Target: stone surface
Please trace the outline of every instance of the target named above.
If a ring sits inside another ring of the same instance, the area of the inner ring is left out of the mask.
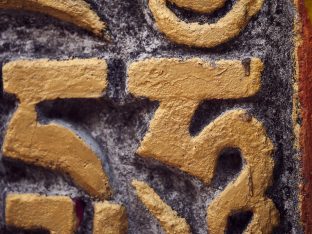
[[[222,59],[242,61],[247,58],[257,57],[263,62],[264,68],[261,78],[261,88],[255,96],[233,100],[204,100],[197,108],[193,116],[189,127],[190,135],[194,136],[225,111],[242,108],[246,110],[262,124],[274,147],[273,157],[274,163],[273,183],[265,195],[274,202],[280,214],[280,223],[273,233],[302,233],[299,215],[299,166],[297,149],[294,143],[293,123],[292,115],[293,111],[294,45],[293,35],[295,8],[292,0],[275,0],[265,1],[259,13],[250,19],[239,35],[221,46],[210,49],[198,49],[175,44],[158,30],[146,0],[128,0],[118,1],[90,0],[88,2],[100,17],[108,25],[111,41],[107,42],[71,24],[65,23],[45,15],[16,11],[0,11],[0,60],[2,64],[19,59],[32,59],[45,58],[54,59],[85,58],[95,57],[108,61],[108,88],[104,96],[98,99],[86,100],[76,99],[48,101],[39,104],[37,108],[39,123],[44,124],[58,120],[66,123],[66,127],[80,134],[85,141],[97,145],[103,154],[99,156],[108,175],[113,194],[111,200],[126,207],[129,220],[129,233],[164,233],[159,223],[138,199],[131,184],[132,179],[136,179],[147,182],[153,188],[160,198],[181,216],[185,218],[193,233],[207,233],[206,219],[207,207],[224,189],[230,182],[236,179],[244,163],[238,152],[231,150],[222,153],[218,161],[215,175],[209,187],[196,178],[155,160],[143,158],[135,154],[149,127],[159,102],[131,96],[126,89],[128,67],[135,61],[154,58],[175,58],[188,59],[196,57],[213,64]],[[0,168],[0,189],[3,194],[0,199],[0,209],[4,211],[4,199],[7,193],[38,193],[52,195],[65,195],[74,198],[83,208],[84,217],[77,233],[92,233],[93,211],[93,199],[73,184],[69,178],[60,173],[2,158]],[[236,1],[230,0],[221,9],[210,15],[201,15],[169,4],[170,9],[186,22],[199,21],[202,25],[214,22],[228,13]],[[14,96],[4,93],[0,102],[1,124],[1,142],[3,140],[8,124],[18,104]],[[6,230],[4,216],[0,215],[2,233],[26,233],[18,230]],[[236,229],[233,222],[229,224],[234,234]],[[235,220],[234,215],[230,220]]]

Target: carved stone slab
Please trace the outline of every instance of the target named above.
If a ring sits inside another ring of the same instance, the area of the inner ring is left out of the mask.
[[[0,0],[0,57],[2,85],[0,104],[0,142],[1,146],[0,167],[0,233],[109,234],[165,233],[170,234],[208,233],[212,234],[235,233],[303,233],[308,231],[312,219],[310,191],[309,137],[305,134],[309,129],[309,86],[303,77],[310,72],[305,53],[309,46],[304,33],[307,14],[303,1],[278,0],[63,0]]]

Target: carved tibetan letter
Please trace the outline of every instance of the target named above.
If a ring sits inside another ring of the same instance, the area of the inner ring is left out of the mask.
[[[228,148],[234,148],[239,149],[246,164],[236,181],[229,184],[226,189],[209,205],[207,219],[210,233],[224,233],[228,218],[234,211],[251,210],[254,216],[246,231],[255,232],[269,233],[278,224],[278,213],[272,201],[266,197],[265,192],[271,183],[274,164],[271,156],[273,149],[272,143],[266,134],[262,124],[252,117],[244,110],[234,110],[224,113],[205,128],[195,137],[190,136],[189,127],[191,119],[200,102],[206,99],[232,99],[253,96],[260,89],[260,80],[263,64],[259,59],[252,58],[248,67],[239,61],[221,61],[211,64],[199,59],[193,59],[184,61],[176,59],[151,59],[135,63],[130,66],[128,86],[130,92],[136,96],[147,97],[152,100],[157,100],[161,103],[150,125],[150,129],[140,146],[137,152],[140,156],[153,158],[182,170],[196,177],[209,184],[214,175],[218,157],[222,151]]]
[[[36,105],[42,101],[69,98],[96,98],[101,96],[107,85],[106,77],[107,75],[107,66],[104,61],[96,59],[82,59],[84,60],[60,61],[36,60],[34,61],[17,61],[6,64],[3,69],[4,90],[9,93],[15,94],[19,100],[20,104],[9,124],[5,137],[3,147],[3,153],[7,157],[43,167],[61,171],[69,175],[74,182],[92,196],[102,198],[108,198],[110,194],[108,179],[103,170],[101,161],[88,145],[82,141],[80,137],[68,129],[56,123],[45,125],[40,124],[37,120]]]
[[[224,43],[235,37],[245,28],[252,16],[254,16],[261,8],[264,0],[237,0],[230,12],[216,22],[211,24],[207,23],[203,24],[195,23],[188,23],[181,20],[166,6],[167,0],[149,0],[149,7],[154,17],[159,30],[167,36],[171,40],[176,43],[190,46],[210,48]],[[206,1],[176,0],[170,0],[179,6],[192,9],[201,12],[210,12],[220,7],[224,4],[224,0]]]

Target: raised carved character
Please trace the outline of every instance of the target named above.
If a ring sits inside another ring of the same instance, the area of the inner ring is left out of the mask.
[[[75,133],[59,124],[51,123],[46,125],[40,124],[37,120],[36,105],[43,101],[68,98],[97,98],[101,96],[107,85],[107,66],[104,61],[96,59],[69,60],[67,61],[51,61],[45,60],[23,61],[17,61],[6,64],[3,68],[4,91],[16,95],[20,103],[10,122],[4,139],[3,150],[4,155],[7,157],[51,169],[58,170],[70,176],[77,185],[86,191],[89,195],[103,199],[110,197],[110,189],[108,179],[103,170],[102,165],[100,160],[91,148]]]
[[[193,115],[199,104],[206,99],[224,99],[249,97],[255,94],[260,88],[260,79],[263,66],[259,59],[251,59],[247,65],[238,61],[221,61],[211,64],[199,59],[182,60],[174,59],[150,59],[133,63],[129,68],[129,73],[128,87],[130,92],[136,96],[145,97],[159,101],[159,107],[150,123],[150,127],[137,152],[141,157],[149,157],[178,168],[200,179],[208,185],[212,181],[216,167],[218,158],[222,151],[228,148],[235,148],[239,149],[246,164],[236,181],[229,184],[226,188],[210,205],[207,211],[207,220],[210,233],[224,233],[228,217],[234,212],[245,210],[250,210],[254,213],[253,218],[246,231],[261,231],[269,234],[278,223],[279,217],[278,212],[270,199],[266,198],[265,191],[271,184],[274,164],[272,157],[273,146],[266,134],[262,124],[243,110],[234,110],[224,113],[206,127],[196,136],[192,137],[189,132],[189,126]]]
[[[239,34],[245,27],[253,15],[254,16],[261,8],[264,0],[237,0],[230,12],[229,12],[215,23],[207,23],[203,24],[195,23],[188,23],[180,19],[166,6],[167,0],[149,0],[149,7],[155,20],[158,29],[163,33],[171,40],[176,43],[191,46],[209,48],[222,44],[239,35]],[[212,1],[205,1],[171,0],[178,5],[204,12],[208,10],[202,6],[205,2],[210,2]],[[225,2],[222,0],[212,2],[221,4]]]

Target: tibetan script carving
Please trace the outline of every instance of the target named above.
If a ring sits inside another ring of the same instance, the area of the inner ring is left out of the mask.
[[[181,20],[168,8],[166,4],[167,0],[149,0],[149,7],[154,17],[159,30],[167,36],[171,40],[176,43],[190,46],[210,48],[224,43],[235,37],[245,28],[251,17],[255,15],[260,10],[264,0],[237,0],[230,12],[228,13],[222,18],[215,23],[210,24],[188,23]],[[187,1],[179,0],[181,1],[173,1],[178,5],[200,11],[206,12],[210,10],[210,8],[205,8],[201,5],[207,2],[212,2],[210,1],[200,1],[204,3],[199,4],[199,1]],[[214,1],[216,8],[225,1],[220,0],[218,1]]]
[[[74,233],[76,226],[77,221],[75,212],[74,203],[70,198],[61,196],[43,196],[31,194],[9,194],[6,199],[6,208],[5,212],[6,216],[6,223],[7,225],[25,229],[43,229],[47,230],[52,234],[70,234]]]
[[[104,202],[99,203],[99,202],[94,204],[94,213],[93,230],[93,234],[123,234],[127,233],[128,225],[126,209],[122,206],[117,204],[113,204],[106,201]]]
[[[83,60],[61,61],[35,60],[36,61],[17,61],[6,64],[3,69],[4,90],[9,93],[15,94],[19,100],[20,104],[9,124],[4,140],[3,151],[5,156],[22,161],[47,168],[59,170],[67,174],[72,178],[74,182],[92,196],[103,198],[109,197],[110,191],[108,179],[103,170],[101,162],[93,151],[73,132],[59,124],[53,123],[47,125],[43,125],[37,122],[36,105],[43,101],[61,98],[95,98],[100,97],[107,85],[107,66],[104,61],[95,59],[81,59]]]
[[[205,100],[246,98],[255,95],[261,88],[261,76],[264,66],[259,57],[243,60],[221,60],[211,63],[199,58],[186,59],[168,58],[152,58],[129,63],[127,87],[130,94],[138,98],[145,98],[159,102],[159,106],[150,124],[149,129],[137,151],[138,156],[154,159],[187,173],[199,179],[208,187],[215,175],[218,160],[221,153],[227,149],[237,149],[241,154],[244,165],[238,177],[227,185],[224,190],[214,197],[208,206],[206,219],[208,232],[212,234],[222,234],[226,232],[229,217],[236,212],[252,212],[253,216],[244,233],[271,233],[279,222],[279,214],[272,200],[268,198],[266,192],[272,181],[274,162],[272,158],[273,146],[262,123],[243,109],[228,110],[216,118],[197,135],[193,137],[189,131],[191,120],[200,103]],[[45,124],[39,122],[36,108],[39,103],[50,100],[80,98],[100,98],[108,85],[108,69],[106,61],[95,59],[75,59],[66,61],[40,60],[23,60],[6,63],[3,68],[3,77],[4,91],[17,97],[19,104],[10,121],[5,134],[2,148],[4,156],[11,159],[57,171],[69,176],[78,187],[82,189],[91,197],[94,211],[92,233],[97,234],[125,234],[128,230],[128,215],[124,206],[108,201],[112,193],[107,176],[100,160],[92,148],[74,131],[58,123],[52,122]],[[220,45],[239,35],[253,17],[260,11],[265,0],[236,0],[229,12],[213,23],[189,23],[180,19],[171,9],[168,3],[198,13],[213,13],[226,5],[226,0],[148,0],[148,5],[158,29],[174,43],[195,47],[210,48]],[[5,220],[7,225],[25,229],[44,229],[54,234],[73,234],[79,226],[75,212],[75,204],[70,197],[56,196],[43,196],[35,194],[7,194],[5,204]],[[85,0],[0,0],[0,9],[9,9],[39,12],[79,26],[99,36],[103,36],[106,25]],[[133,179],[132,184],[138,198],[158,221],[165,232],[169,234],[188,234],[192,232],[189,223],[160,198],[159,196],[147,183]],[[110,47],[108,51],[116,51]]]
[[[211,64],[198,59],[187,60],[169,59],[150,59],[132,64],[129,69],[129,76],[128,87],[130,92],[136,96],[142,96],[159,101],[160,105],[151,123],[149,130],[137,152],[144,157],[150,157],[176,167],[197,177],[209,184],[214,175],[218,157],[223,150],[229,148],[236,148],[240,150],[246,163],[240,175],[234,183],[229,184],[226,188],[212,203],[208,209],[207,221],[210,233],[223,233],[226,227],[227,219],[232,212],[242,210],[252,210],[254,214],[253,219],[246,230],[261,230],[268,234],[278,223],[278,213],[272,201],[266,198],[265,191],[271,184],[274,164],[271,156],[273,149],[272,143],[267,137],[262,125],[243,110],[235,110],[226,112],[211,123],[198,135],[194,137],[190,136],[189,127],[191,119],[200,102],[205,99],[223,99],[247,97],[256,93],[260,87],[260,77],[263,66],[259,59],[251,59],[249,69],[239,61],[221,61]],[[232,199],[235,193],[236,199]]]
[[[166,233],[171,234],[191,234],[190,228],[185,219],[178,216],[176,211],[172,210],[166,203],[164,203],[154,190],[147,184],[143,182],[134,180],[132,183],[136,190],[138,197],[147,208],[159,221],[162,227]]]
[[[91,10],[89,5],[83,0],[0,0],[0,9],[11,9],[31,11],[39,12],[50,15],[57,18],[74,24],[78,26],[86,29],[92,32],[97,35],[101,36],[106,26],[95,12]]]

